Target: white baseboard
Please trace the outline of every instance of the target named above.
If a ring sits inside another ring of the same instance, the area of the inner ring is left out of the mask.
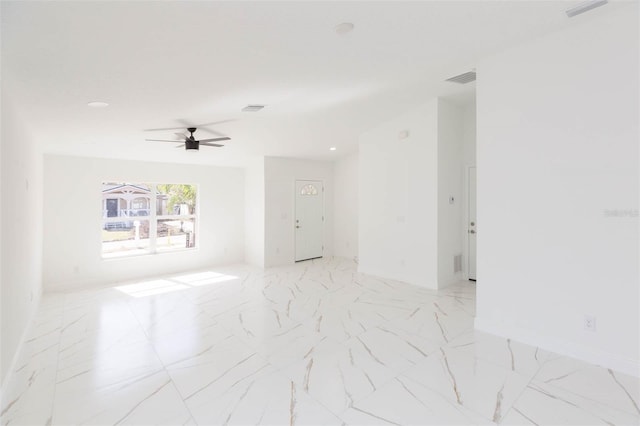
[[[21,354],[27,337],[32,329],[35,316],[39,309],[42,297],[42,293],[41,291],[36,295],[37,299],[34,305],[33,311],[32,311],[20,338],[8,369],[7,370],[6,375],[2,381],[0,388],[0,407],[4,408],[6,403],[4,399],[8,394],[9,387],[16,365]]]
[[[378,269],[375,266],[371,267],[358,263],[357,271],[360,273],[378,278],[396,281],[431,290],[438,290],[438,283],[434,281],[432,282],[418,282],[410,277],[405,275],[405,276]]]
[[[488,320],[476,316],[474,325],[476,330],[500,336],[534,346],[566,356],[571,357],[607,368],[640,378],[640,360],[621,357],[617,355],[591,347],[586,346],[578,343],[544,335],[537,332],[510,324]]]

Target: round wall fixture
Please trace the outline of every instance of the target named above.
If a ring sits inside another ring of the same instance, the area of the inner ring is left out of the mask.
[[[354,30],[354,25],[353,23],[345,22],[346,23],[341,23],[336,26],[335,28],[335,32],[339,35],[344,35],[349,33]]]

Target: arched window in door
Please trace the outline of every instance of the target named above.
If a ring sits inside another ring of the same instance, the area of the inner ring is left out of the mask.
[[[311,196],[318,195],[318,191],[316,187],[312,184],[307,184],[301,188],[301,190],[300,194],[304,196]]]

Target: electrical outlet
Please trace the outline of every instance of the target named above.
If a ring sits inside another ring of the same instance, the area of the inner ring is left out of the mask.
[[[595,332],[596,330],[596,317],[591,315],[585,315],[584,318],[584,329],[590,331]]]

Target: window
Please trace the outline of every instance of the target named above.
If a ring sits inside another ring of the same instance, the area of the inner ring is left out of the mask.
[[[315,186],[311,184],[307,184],[301,188],[301,195],[305,196],[306,195],[318,195],[318,192]]]
[[[196,213],[197,189],[195,185],[185,184],[172,184],[120,183],[106,182],[102,184],[102,257],[107,258],[194,248],[196,243]]]

